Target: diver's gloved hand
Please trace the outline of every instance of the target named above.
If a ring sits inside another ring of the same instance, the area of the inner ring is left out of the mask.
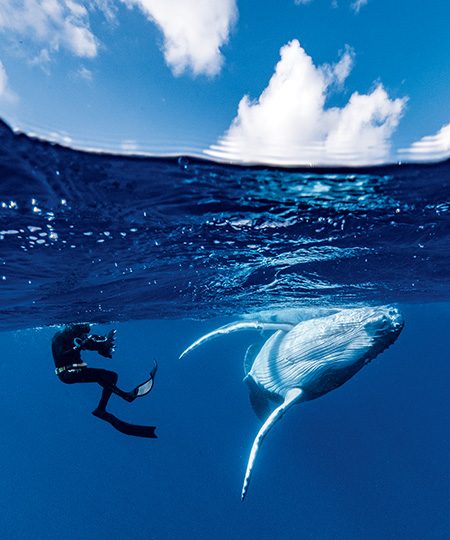
[[[116,330],[112,330],[105,336],[95,335],[95,334],[87,336],[85,339],[76,338],[75,342],[75,346],[81,349],[88,350],[92,350],[96,351],[101,355],[108,358],[112,358],[112,354],[115,350],[115,338]]]
[[[116,329],[109,331],[106,337],[100,336],[103,340],[98,342],[98,348],[96,349],[99,354],[103,356],[108,358],[112,358],[112,355],[115,350],[115,339]]]

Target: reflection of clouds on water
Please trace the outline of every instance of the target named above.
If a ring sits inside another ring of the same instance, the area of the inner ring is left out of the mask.
[[[399,157],[408,161],[424,161],[445,159],[450,156],[450,123],[445,125],[435,134],[422,137],[419,141],[412,143],[410,147],[398,150]]]

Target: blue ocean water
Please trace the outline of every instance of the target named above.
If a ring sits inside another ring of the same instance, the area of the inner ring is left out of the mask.
[[[387,166],[368,169],[278,169],[234,166],[184,158],[143,158],[84,153],[15,134],[3,123],[0,127],[0,244],[1,414],[4,432],[1,441],[0,537],[7,539],[189,539],[193,538],[422,539],[447,539],[450,535],[450,424],[448,391],[450,307],[449,299],[450,163]],[[403,313],[407,325],[396,343],[342,387],[319,399],[294,407],[270,433],[259,454],[249,495],[242,504],[239,495],[250,446],[261,422],[252,412],[243,380],[243,356],[255,337],[246,333],[221,338],[180,362],[179,353],[201,334],[242,316],[280,318],[331,307],[395,302]],[[133,388],[157,359],[160,367],[152,394],[130,405],[112,397],[110,410],[127,421],[158,425],[157,441],[126,437],[91,415],[100,393],[96,385],[62,385],[54,376],[49,343],[57,325],[73,321],[91,321],[98,334],[117,327],[117,350],[112,361],[86,353],[88,363],[117,370],[122,387]]]

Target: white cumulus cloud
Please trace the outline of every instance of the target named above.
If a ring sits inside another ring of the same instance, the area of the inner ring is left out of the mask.
[[[16,94],[11,90],[9,86],[7,73],[5,67],[0,59],[0,100],[5,100],[10,102],[14,102],[18,99]]]
[[[353,10],[357,13],[359,13],[360,9],[369,2],[367,1],[369,0],[355,0],[352,4],[351,6]]]
[[[403,159],[414,161],[424,161],[440,159],[444,159],[450,157],[450,123],[443,126],[436,134],[422,137],[419,141],[414,142],[410,147],[399,150],[399,156]]]
[[[407,99],[391,99],[380,83],[368,94],[353,93],[344,107],[326,107],[326,100],[332,88],[343,83],[350,72],[353,56],[352,50],[347,48],[338,62],[333,65],[316,66],[297,40],[293,40],[280,50],[281,57],[267,86],[257,100],[253,101],[246,95],[241,99],[236,117],[223,137],[205,152],[212,157],[247,162],[258,162],[289,165],[300,164],[347,164],[358,165],[379,163],[388,160],[390,151],[390,137],[397,126]]]
[[[220,48],[227,43],[231,29],[237,17],[236,0],[121,0],[129,7],[138,7],[148,19],[159,27],[164,36],[164,54],[166,61],[176,76],[190,69],[194,75],[203,74],[211,76],[215,75],[221,70],[223,59]]]
[[[325,64],[320,68],[327,78],[328,85],[336,84],[341,87],[345,81],[352,70],[354,59],[355,54],[353,49],[347,45],[344,52],[338,62],[331,65]]]
[[[367,1],[369,0],[354,0],[351,4],[351,8],[355,13],[359,13],[360,9],[369,2]],[[308,4],[312,2],[312,0],[294,0],[295,5],[304,5]],[[331,4],[333,8],[337,8],[338,4],[337,0],[332,0]]]
[[[5,94],[7,87],[7,74],[2,62],[0,60],[0,97],[1,97]]]
[[[86,81],[90,82],[93,80],[93,76],[92,71],[88,69],[84,66],[81,66],[76,73],[77,76],[82,79]]]
[[[76,0],[0,0],[0,31],[14,32],[28,39],[32,39],[44,46],[43,51],[54,51],[64,47],[77,56],[91,58],[97,55],[98,45],[97,40],[90,28],[87,8]]]
[[[0,60],[0,99],[5,97],[8,91],[8,86],[7,82],[8,82],[6,71],[2,62]]]

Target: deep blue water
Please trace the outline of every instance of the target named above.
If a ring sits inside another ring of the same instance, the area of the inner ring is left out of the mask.
[[[81,153],[16,135],[0,124],[0,277],[1,415],[4,435],[0,438],[0,538],[15,539],[269,539],[301,538],[319,540],[449,539],[450,535],[449,295],[450,163],[341,170],[293,170],[236,167],[189,159],[145,159]],[[248,498],[241,504],[239,493],[250,446],[260,424],[249,405],[246,387],[242,383],[242,362],[252,334],[233,335],[209,344],[181,362],[178,354],[198,336],[246,313],[295,313],[329,306],[397,302],[407,322],[398,341],[347,384],[319,399],[294,407],[270,433],[259,454]],[[64,386],[53,375],[49,343],[57,324],[77,320],[96,322],[99,333],[116,326],[118,346],[112,362],[86,352],[89,363],[118,370],[122,386],[130,388],[142,379],[156,357],[160,367],[152,394],[130,405],[112,397],[111,411],[127,421],[157,424],[158,440],[129,439],[90,415],[98,400],[99,389],[93,385]]]

